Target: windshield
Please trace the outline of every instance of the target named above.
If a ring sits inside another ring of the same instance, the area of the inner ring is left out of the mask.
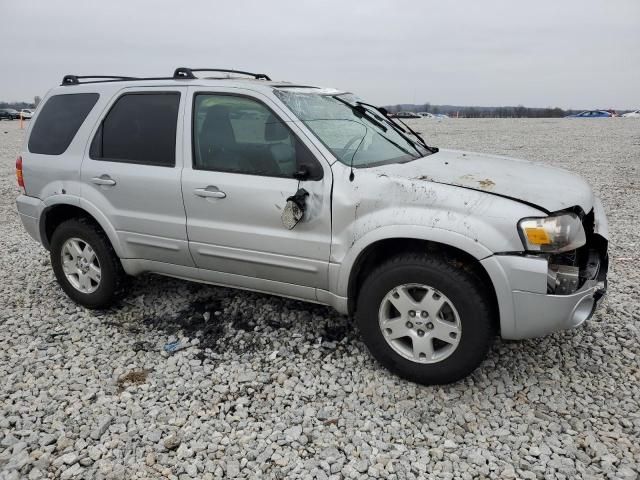
[[[289,108],[336,157],[343,164],[358,167],[369,167],[382,164],[407,162],[424,156],[429,153],[425,148],[400,134],[380,112],[368,107],[356,107],[358,98],[350,94],[333,95],[278,89],[274,92]]]

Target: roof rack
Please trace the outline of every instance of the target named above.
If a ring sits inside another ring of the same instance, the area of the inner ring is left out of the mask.
[[[136,80],[136,77],[116,76],[86,75],[88,76],[66,75],[63,78],[61,85],[77,85],[81,83],[92,83],[108,81],[115,81]],[[100,79],[98,80],[90,80],[87,82],[83,82],[79,81],[85,79]]]
[[[271,80],[269,76],[265,74],[259,73],[255,73],[244,71],[229,69],[201,68],[196,68],[178,67],[174,72],[173,78],[178,79],[197,79],[193,72],[213,72],[232,73],[236,74],[252,76],[256,79],[260,79],[269,81]]]
[[[173,77],[144,77],[118,76],[92,75],[79,76],[77,75],[64,75],[61,86],[70,86],[88,83],[103,83],[108,82],[131,81],[162,80],[187,79],[197,79],[193,72],[217,72],[230,73],[242,75],[247,75],[259,80],[272,80],[265,74],[248,72],[244,71],[228,69],[200,68],[195,68],[179,67],[174,72]]]

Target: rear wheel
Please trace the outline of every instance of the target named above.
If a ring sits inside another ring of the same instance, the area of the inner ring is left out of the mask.
[[[67,295],[76,302],[88,308],[105,308],[111,305],[122,277],[122,269],[118,258],[104,232],[94,224],[84,218],[66,220],[56,228],[52,236],[50,252],[51,262],[56,278]]]
[[[493,338],[493,330],[488,299],[476,276],[457,265],[443,258],[419,254],[404,254],[391,259],[372,271],[361,288],[358,299],[356,317],[363,339],[374,357],[388,369],[412,381],[423,384],[440,384],[453,382],[471,373],[483,360]]]

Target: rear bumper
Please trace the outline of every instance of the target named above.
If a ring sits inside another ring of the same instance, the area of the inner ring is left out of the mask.
[[[40,199],[21,194],[16,200],[17,209],[24,227],[31,237],[35,239],[37,242],[41,243],[40,220],[41,214],[45,207],[45,204]]]

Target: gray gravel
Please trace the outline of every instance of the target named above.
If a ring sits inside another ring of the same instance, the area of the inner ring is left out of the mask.
[[[72,303],[56,285],[46,252],[25,234],[14,208],[16,190],[13,167],[22,137],[17,122],[0,122],[0,474],[0,478],[100,478],[119,479],[150,478],[399,478],[637,478],[640,461],[640,284],[638,248],[640,244],[640,121],[629,119],[595,120],[458,120],[417,122],[433,145],[511,155],[565,167],[586,176],[603,199],[612,231],[610,292],[599,313],[583,328],[524,342],[497,342],[481,368],[460,383],[442,387],[421,387],[396,378],[374,363],[354,332],[353,323],[329,309],[288,300],[150,276],[134,279],[118,307],[101,313],[85,310]],[[170,356],[162,350],[165,343],[181,339],[187,347]]]

